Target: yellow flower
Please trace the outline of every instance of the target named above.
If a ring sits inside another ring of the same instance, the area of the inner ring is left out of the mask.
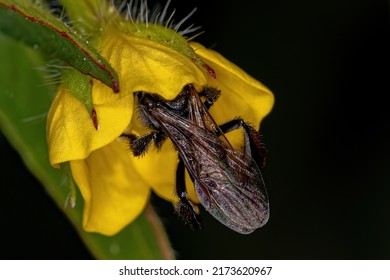
[[[238,116],[255,126],[269,113],[273,105],[273,95],[266,87],[220,55],[196,43],[185,44],[184,49],[194,53],[192,56],[173,45],[168,45],[147,36],[140,36],[118,23],[106,25],[100,39],[99,50],[102,56],[108,61],[118,74],[120,86],[120,94],[114,94],[110,88],[97,80],[93,80],[92,93],[93,105],[98,116],[99,130],[95,129],[89,114],[82,103],[63,84],[59,89],[48,116],[47,131],[50,161],[53,167],[65,162],[70,162],[71,171],[85,201],[83,223],[85,230],[110,235],[115,234],[132,221],[143,211],[152,190],[161,197],[172,202],[178,202],[174,189],[175,173],[178,162],[178,154],[169,140],[165,142],[160,151],[152,148],[144,156],[137,158],[130,153],[128,145],[124,139],[120,137],[124,132],[141,135],[147,131],[141,120],[137,117],[133,93],[139,91],[157,93],[165,99],[174,99],[186,85],[192,84],[199,90],[206,86],[211,86],[221,90],[221,96],[209,110],[217,123],[222,124]],[[235,133],[229,138],[234,146],[239,147],[242,142],[242,132]],[[187,184],[189,196],[192,201],[198,201],[192,184]],[[210,74],[210,68],[215,71],[216,77]],[[146,27],[152,29],[153,25]]]

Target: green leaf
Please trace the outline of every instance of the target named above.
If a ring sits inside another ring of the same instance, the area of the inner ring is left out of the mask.
[[[46,116],[55,92],[55,85],[45,85],[44,72],[37,70],[44,66],[45,62],[39,52],[28,48],[0,34],[0,128],[15,148],[21,155],[28,168],[42,183],[46,190],[73,224],[92,253],[99,259],[153,259],[172,258],[172,253],[164,231],[158,219],[150,207],[135,221],[118,234],[111,237],[86,232],[81,228],[83,204],[81,200],[78,201],[75,208],[64,207],[69,191],[66,182],[67,175],[66,170],[57,170],[49,164],[45,132]]]
[[[31,47],[38,49],[45,53],[60,59],[85,74],[100,80],[112,88],[114,92],[119,92],[119,85],[117,75],[115,71],[103,57],[83,38],[78,36],[59,19],[53,16],[41,6],[29,1],[1,0],[0,3],[0,31],[18,40],[22,41]]]

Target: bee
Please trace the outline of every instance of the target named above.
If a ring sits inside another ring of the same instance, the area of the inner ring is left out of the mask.
[[[152,132],[142,136],[122,135],[129,139],[130,149],[134,156],[140,156],[144,154],[152,142],[158,149],[166,139],[170,139],[178,151],[179,163],[176,172],[176,193],[180,201],[177,206],[177,214],[195,229],[202,227],[194,203],[188,199],[185,183],[185,170],[186,168],[194,184],[197,197],[205,209],[215,218],[230,229],[243,234],[248,234],[261,227],[269,220],[269,204],[268,197],[261,171],[264,166],[265,156],[265,150],[261,136],[255,129],[239,117],[219,126],[210,114],[209,109],[219,97],[220,93],[216,88],[206,87],[198,93],[193,84],[185,86],[180,94],[174,100],[166,100],[156,94],[139,91],[134,93],[140,116],[147,127],[151,128]],[[241,127],[244,133],[244,144],[242,150],[234,149],[224,134]]]

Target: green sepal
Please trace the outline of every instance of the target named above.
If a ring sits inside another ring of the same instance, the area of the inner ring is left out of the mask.
[[[80,0],[76,1],[74,0],[61,0],[61,4],[65,9],[67,14],[73,23],[74,29],[85,34],[89,34],[93,33],[100,32],[101,15],[102,7],[108,7],[108,0]]]
[[[79,36],[59,19],[51,14],[41,6],[29,1],[2,0],[0,3],[0,31],[17,40],[22,41],[31,47],[61,60],[83,73],[99,80],[112,88],[114,92],[119,92],[119,84],[116,72],[102,56],[83,38]]]
[[[92,87],[93,81],[90,76],[85,75],[71,68],[64,68],[62,71],[62,80],[67,88],[69,89],[71,93],[79,99],[84,105],[86,109],[90,115],[93,123],[96,129],[98,129],[98,121],[96,113],[93,106],[92,99]]]

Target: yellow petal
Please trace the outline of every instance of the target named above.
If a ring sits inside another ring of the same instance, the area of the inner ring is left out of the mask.
[[[184,86],[191,83],[195,84],[199,88],[207,82],[207,74],[203,71],[187,57],[168,47],[148,39],[141,38],[119,29],[117,25],[112,24],[107,26],[101,42],[100,53],[105,57],[118,73],[120,84],[122,94],[132,93],[138,91],[142,91],[158,94],[166,99],[173,99],[180,93]]]
[[[272,109],[274,102],[274,97],[271,91],[261,83],[247,74],[247,73],[234,64],[229,61],[218,53],[208,49],[199,44],[194,42],[191,46],[199,57],[201,57],[209,66],[215,70],[217,79],[209,79],[209,85],[221,90],[220,98],[216,102],[210,109],[211,114],[218,124],[222,124],[238,116],[242,117],[245,121],[257,128],[262,120]],[[238,145],[231,143],[235,146]]]
[[[124,130],[128,125],[133,113],[133,95],[124,96],[120,99],[118,95],[110,94],[112,99],[105,103],[99,105],[95,105],[95,108],[100,128],[96,131],[91,118],[84,105],[70,93],[68,89],[63,86],[61,86],[53,103],[48,116],[47,127],[47,139],[49,147],[49,156],[51,164],[55,165],[59,163],[74,160],[78,160],[86,158],[92,151],[100,148],[115,140]]]
[[[85,202],[83,220],[83,226],[86,231],[97,232],[107,235],[113,235],[130,223],[142,212],[149,197],[150,189],[147,185],[134,170],[128,151],[127,146],[122,142],[116,141],[108,145],[91,153],[91,154],[86,160],[71,161],[70,164],[73,176],[76,182],[79,187]]]
[[[257,128],[262,120],[272,109],[274,102],[274,97],[271,91],[261,83],[247,74],[247,73],[215,51],[210,50],[197,43],[194,42],[190,44],[196,54],[204,60],[209,66],[215,70],[217,78],[215,80],[209,79],[209,86],[215,87],[221,91],[220,97],[210,109],[210,113],[218,124],[223,124],[237,117],[241,117],[249,124]],[[243,138],[241,130],[236,130],[227,134],[228,139],[233,146],[238,149],[242,147]]]

